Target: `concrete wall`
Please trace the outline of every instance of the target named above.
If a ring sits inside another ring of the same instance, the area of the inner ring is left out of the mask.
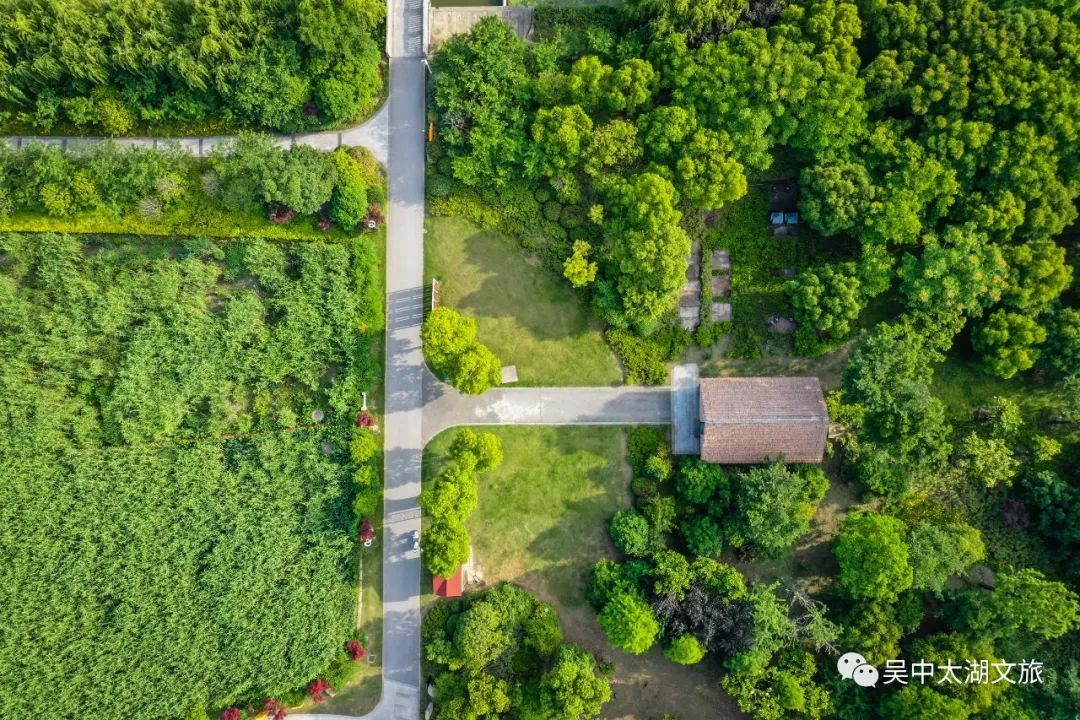
[[[430,43],[429,51],[434,52],[444,42],[454,35],[468,32],[476,22],[485,17],[493,15],[500,17],[514,28],[519,36],[526,39],[531,38],[533,23],[533,8],[520,6],[506,7],[484,6],[486,7],[452,7],[440,8],[430,7],[428,11],[428,29],[426,35]]]

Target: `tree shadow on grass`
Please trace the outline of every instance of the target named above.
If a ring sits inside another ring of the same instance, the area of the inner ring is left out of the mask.
[[[600,326],[581,297],[568,287],[561,286],[562,280],[546,269],[532,265],[513,240],[489,231],[480,231],[471,235],[464,244],[467,261],[481,269],[484,275],[479,288],[459,298],[456,304],[459,309],[476,317],[511,318],[535,340],[557,340],[576,337],[599,330]]]

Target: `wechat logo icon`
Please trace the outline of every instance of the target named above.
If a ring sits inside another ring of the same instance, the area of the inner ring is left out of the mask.
[[[869,664],[863,655],[853,652],[849,652],[842,655],[837,662],[837,669],[843,679],[853,681],[858,685],[862,687],[876,686],[879,679],[879,673],[876,667]]]

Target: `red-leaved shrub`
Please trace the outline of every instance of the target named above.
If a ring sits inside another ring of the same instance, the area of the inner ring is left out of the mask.
[[[324,701],[327,693],[331,690],[329,682],[324,678],[319,678],[309,683],[308,690],[310,696],[314,702],[319,703]]]
[[[240,710],[236,707],[231,707],[222,711],[220,715],[220,720],[240,720]]]
[[[357,661],[361,660],[366,654],[366,652],[361,643],[357,640],[350,640],[347,644],[346,648],[349,656],[352,660]]]
[[[287,714],[287,710],[281,701],[271,697],[266,699],[263,709],[267,716],[268,720],[283,720]]]

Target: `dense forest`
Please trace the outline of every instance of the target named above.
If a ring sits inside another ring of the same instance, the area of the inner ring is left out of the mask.
[[[4,359],[0,382],[0,547],[0,608],[8,625],[0,640],[0,716],[11,717],[157,718],[199,716],[206,709],[249,703],[261,706],[267,696],[287,697],[347,659],[356,613],[354,480],[377,486],[379,453],[365,451],[368,432],[353,428],[360,391],[372,388],[380,374],[376,352],[382,317],[377,249],[367,240],[280,245],[254,238],[220,243],[198,237],[182,241],[10,234],[0,236],[0,342]]]
[[[12,0],[0,21],[0,124],[40,132],[98,132],[115,136],[162,127],[203,132],[232,128],[262,128],[285,132],[343,123],[372,108],[382,86],[381,65],[385,3],[374,0],[298,0],[225,0],[217,3],[182,0]]]
[[[796,331],[770,360],[780,364],[834,352],[842,371],[829,398],[834,438],[830,471],[862,494],[862,509],[843,520],[830,550],[836,576],[816,595],[748,582],[718,558],[783,558],[804,533],[828,482],[813,469],[775,465],[725,471],[671,458],[661,438],[631,435],[634,505],[613,516],[609,531],[622,559],[598,563],[586,594],[613,646],[637,654],[660,642],[674,663],[717,662],[717,681],[757,718],[1070,718],[1080,702],[1079,609],[1075,556],[1080,508],[1080,288],[1076,266],[1080,54],[1076,4],[994,0],[815,0],[799,3],[724,0],[685,4],[631,0],[617,7],[537,9],[537,42],[526,45],[501,23],[485,22],[447,43],[434,60],[432,117],[439,131],[428,155],[430,211],[465,217],[510,236],[575,287],[600,315],[631,382],[665,383],[667,366],[696,341],[702,353],[754,361],[766,353],[765,328],[753,294],[739,295],[743,269],[732,271],[734,323],[702,323],[694,337],[679,325],[676,305],[695,246],[711,251],[741,234],[754,242],[737,260],[771,276]],[[1037,688],[971,685],[860,689],[831,670],[831,650],[857,647],[876,664],[892,658],[1042,659],[1046,669]],[[760,188],[776,181],[797,187],[802,221],[795,268],[781,264]]]

